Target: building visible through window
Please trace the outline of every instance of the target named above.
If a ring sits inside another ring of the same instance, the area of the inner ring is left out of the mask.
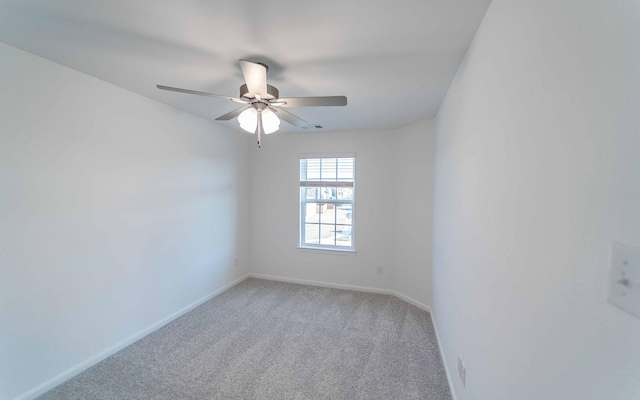
[[[300,156],[300,246],[304,247],[341,250],[353,250],[353,213],[355,181],[355,159],[353,155],[335,157],[323,156]]]

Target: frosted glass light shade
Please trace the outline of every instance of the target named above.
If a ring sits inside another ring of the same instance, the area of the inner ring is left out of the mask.
[[[242,129],[246,131],[251,133],[255,133],[257,125],[257,111],[253,108],[249,108],[244,111],[238,116],[238,121]]]
[[[262,111],[262,116],[263,128],[266,134],[273,133],[279,129],[280,121],[276,114],[268,108]]]
[[[238,121],[242,129],[251,133],[255,133],[257,125],[257,111],[253,108],[249,108],[242,112],[238,117]],[[262,111],[262,117],[263,127],[265,134],[273,133],[279,129],[280,122],[279,118],[269,109],[267,108]]]

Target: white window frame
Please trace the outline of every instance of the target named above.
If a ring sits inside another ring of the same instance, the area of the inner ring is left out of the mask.
[[[298,192],[299,202],[299,235],[298,248],[302,249],[321,250],[325,250],[338,252],[355,253],[355,195],[356,157],[355,153],[322,153],[320,154],[300,154],[298,160],[298,174],[299,188]],[[335,207],[340,204],[351,204],[351,246],[345,246],[322,244],[305,243],[305,235],[306,207],[308,203],[331,204]],[[331,159],[333,158],[353,158],[353,178],[351,182],[343,181],[302,181],[300,178],[300,161],[304,159]],[[337,188],[344,187],[348,187],[352,188],[352,197],[350,200],[346,199],[307,199],[303,194],[303,188],[307,187],[333,187]]]

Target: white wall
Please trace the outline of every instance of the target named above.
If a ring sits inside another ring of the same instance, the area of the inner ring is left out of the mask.
[[[640,102],[640,4],[636,1],[516,1],[494,0],[439,112],[437,120],[434,231],[433,312],[458,399],[544,399],[640,399],[640,320],[606,303],[610,265],[610,245],[614,240],[640,247],[640,114],[637,109]],[[467,386],[463,389],[456,375],[456,354],[461,353],[467,367]]]
[[[435,120],[431,119],[393,132],[396,148],[396,207],[395,211],[396,225],[396,241],[394,265],[394,290],[423,304],[430,305],[431,301],[432,224],[433,208],[433,177],[435,141]]]
[[[408,186],[416,177],[431,174],[434,121],[427,121],[394,131],[341,132],[335,133],[324,132],[272,135],[265,138],[261,149],[254,148],[250,155],[252,164],[251,209],[252,232],[251,251],[252,272],[266,275],[388,290],[396,290],[395,282],[399,282],[399,289],[405,289],[419,301],[428,300],[430,251],[423,244],[430,236],[431,188],[425,184],[414,191]],[[356,254],[301,250],[297,248],[299,215],[298,162],[300,153],[356,153],[356,189],[354,211],[354,233]],[[402,251],[406,250],[414,244],[419,245],[398,258],[395,251],[399,231]],[[376,274],[376,266],[384,266],[384,275]],[[403,199],[404,194],[414,194],[420,198]],[[413,165],[416,171],[406,171]],[[414,277],[420,281],[409,282]]]
[[[391,273],[376,274],[376,266],[381,265],[391,269],[394,255],[394,226],[393,211],[395,207],[395,154],[393,150],[393,137],[385,132],[361,132],[339,133],[313,132],[313,133],[270,135],[265,138],[261,149],[254,148],[250,153],[252,166],[251,205],[251,270],[255,273],[291,278],[387,289],[391,286]],[[302,250],[298,249],[299,197],[299,154],[304,153],[324,153],[356,153],[356,189],[353,219],[356,254]]]
[[[0,398],[9,399],[28,391],[226,285],[247,272],[247,249],[248,141],[238,133],[48,61],[0,44]],[[240,267],[234,267],[235,258],[240,258]]]

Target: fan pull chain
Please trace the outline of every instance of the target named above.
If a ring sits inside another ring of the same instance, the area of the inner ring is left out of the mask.
[[[258,148],[261,148],[261,134],[263,130],[262,119],[262,111],[261,109],[257,109],[257,128],[256,128],[258,136],[258,140],[257,145],[258,143]]]

